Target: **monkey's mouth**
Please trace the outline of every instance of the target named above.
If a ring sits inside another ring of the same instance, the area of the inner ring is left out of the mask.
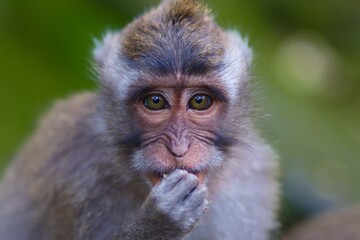
[[[167,176],[171,174],[171,172],[169,173],[153,173],[148,175],[149,179],[151,182],[153,186],[157,185],[158,183],[167,177]],[[193,172],[187,171],[190,173],[194,174],[198,179],[200,184],[203,184],[205,182],[206,176],[206,172]]]

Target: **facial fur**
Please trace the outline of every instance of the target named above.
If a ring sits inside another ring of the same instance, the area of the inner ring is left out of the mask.
[[[255,126],[251,124],[248,83],[251,58],[251,52],[246,43],[237,33],[222,30],[214,21],[206,7],[197,0],[163,0],[160,6],[149,11],[119,32],[107,33],[94,52],[100,87],[95,93],[78,94],[64,101],[60,101],[40,122],[38,128],[18,154],[5,174],[0,186],[0,239],[14,240],[25,239],[47,240],[52,239],[173,239],[219,239],[266,240],[277,226],[276,216],[279,193],[276,156],[270,147],[258,136]]]
[[[208,172],[221,166],[225,158],[227,148],[241,141],[237,136],[242,135],[246,138],[243,126],[248,123],[248,102],[247,83],[251,58],[251,52],[245,43],[237,33],[223,31],[214,21],[206,7],[197,0],[164,0],[161,5],[135,20],[120,33],[108,33],[102,43],[98,45],[94,53],[101,84],[101,100],[99,107],[101,114],[99,118],[100,130],[110,137],[109,141],[122,147],[131,148],[131,167],[145,175],[153,176],[171,172],[178,168],[203,176]],[[211,97],[213,101],[211,108],[199,111],[189,108],[189,100],[198,93]],[[160,94],[168,104],[167,108],[157,111],[148,110],[144,104],[144,98],[151,94]],[[128,114],[119,114],[124,111]]]

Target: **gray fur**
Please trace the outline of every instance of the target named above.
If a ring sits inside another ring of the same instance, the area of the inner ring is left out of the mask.
[[[135,224],[127,229],[140,228],[146,232],[156,231],[158,226],[172,225],[179,219],[181,214],[170,215],[162,222],[160,218],[148,225],[140,225],[132,219],[136,216],[143,220],[150,221],[140,209],[150,192],[149,185],[132,172],[125,161],[119,161],[116,156],[122,156],[121,151],[99,140],[94,130],[97,96],[93,94],[86,93],[56,104],[54,108],[41,122],[38,130],[28,142],[7,171],[0,187],[0,235],[2,239],[14,240],[71,239],[116,239],[122,226],[127,226],[126,219]],[[277,174],[277,167],[272,150],[254,135],[247,146],[234,146],[227,155],[226,162],[221,170],[212,174],[207,182],[209,207],[209,211],[194,230],[188,235],[188,239],[247,239],[259,240],[268,238],[268,232],[276,227],[276,216],[278,187],[276,178]],[[177,226],[160,232],[163,237],[154,239],[175,239],[181,228]],[[154,188],[150,196],[165,195],[164,184]],[[170,211],[164,207],[168,203],[163,203],[158,206],[163,211]],[[200,207],[195,216],[199,216],[202,211]],[[199,195],[203,196],[203,190],[199,189]],[[167,197],[163,200],[176,201]],[[170,176],[166,179],[171,180]]]
[[[217,65],[220,60],[222,68],[211,68],[200,76],[198,71],[195,76],[177,72],[159,76],[172,85],[173,79],[182,80],[180,85],[195,81],[216,85],[224,89],[225,95],[221,117],[212,123],[219,139],[209,138],[206,151],[198,152],[199,170],[209,170],[205,184],[200,184],[196,176],[178,168],[153,188],[147,176],[149,170],[158,169],[151,156],[144,154],[141,143],[141,126],[136,125],[134,109],[128,99],[130,94],[147,81],[155,82],[155,75],[149,75],[149,69],[136,69],[126,58],[122,44],[131,32],[132,25],[121,32],[107,34],[102,44],[98,45],[94,53],[101,86],[98,92],[79,94],[55,104],[54,108],[41,120],[37,129],[6,171],[0,186],[0,238],[10,240],[45,240],[154,239],[191,239],[264,240],[269,238],[269,232],[277,227],[276,214],[278,202],[277,164],[275,155],[269,146],[263,143],[251,122],[248,84],[251,58],[251,51],[237,33],[221,31],[213,22],[207,11],[200,6],[197,0],[168,0],[145,16],[149,18],[168,11],[187,26],[192,22],[211,24],[211,33],[216,33],[215,44],[219,49],[217,59],[208,59]],[[208,54],[205,50],[212,47],[211,43],[196,50],[199,56],[213,56],[213,50]],[[139,48],[130,50],[127,55],[140,57]],[[197,34],[190,34],[182,41],[191,41],[193,35],[200,41]],[[137,38],[139,46],[143,46],[144,34]],[[151,48],[147,48],[146,56],[151,56]],[[186,16],[191,16],[191,21],[186,22]],[[206,30],[207,25],[202,25],[202,31]],[[224,142],[218,145],[214,140]]]

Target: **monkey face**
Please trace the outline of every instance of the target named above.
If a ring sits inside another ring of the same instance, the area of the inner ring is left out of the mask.
[[[132,167],[150,177],[155,185],[163,175],[178,169],[184,169],[195,174],[202,180],[209,171],[221,166],[228,147],[240,139],[240,134],[244,139],[249,111],[247,85],[252,55],[246,41],[235,32],[224,31],[213,21],[213,17],[199,5],[195,5],[190,9],[166,0],[163,5],[138,18],[119,33],[108,33],[101,44],[95,49],[94,54],[101,83],[99,125],[99,129],[108,137],[129,146]]]
[[[153,84],[135,88],[141,90],[131,102],[132,102],[134,124],[136,129],[140,129],[140,147],[134,151],[133,158],[133,164],[135,168],[144,171],[154,185],[159,182],[164,175],[168,174],[176,169],[184,169],[198,176],[199,180],[203,182],[207,173],[214,168],[221,166],[223,159],[223,152],[220,148],[224,142],[220,139],[226,139],[220,131],[222,124],[222,119],[227,108],[226,98],[226,94],[222,88],[215,85],[209,85],[209,80],[203,83],[202,79],[196,79],[178,76],[163,78],[156,81],[157,85]],[[144,80],[140,83],[144,85]]]

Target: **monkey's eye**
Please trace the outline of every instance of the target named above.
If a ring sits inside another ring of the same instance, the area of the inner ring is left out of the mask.
[[[151,110],[161,110],[166,108],[167,107],[167,103],[165,99],[165,98],[160,95],[149,95],[145,97],[143,103],[145,107]]]
[[[210,97],[206,95],[196,95],[192,97],[189,102],[189,108],[197,110],[205,110],[209,108],[210,108],[213,103],[213,99]]]

